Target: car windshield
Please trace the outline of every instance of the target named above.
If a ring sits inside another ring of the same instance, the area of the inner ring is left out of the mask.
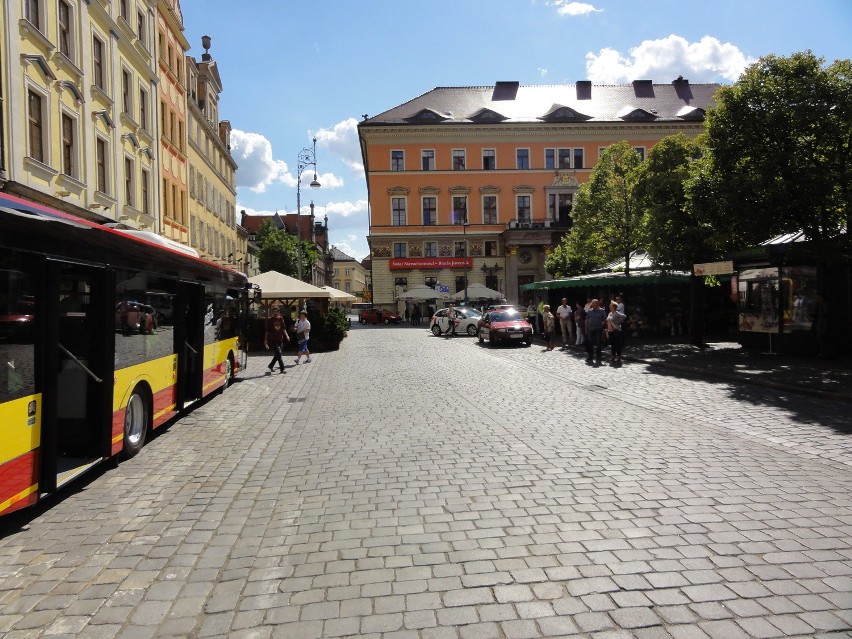
[[[467,318],[478,319],[482,315],[478,310],[474,309],[470,308],[472,309],[464,309],[463,311]]]
[[[515,310],[501,310],[503,311],[492,312],[490,315],[490,321],[495,322],[512,321],[521,320],[522,318],[520,314]]]

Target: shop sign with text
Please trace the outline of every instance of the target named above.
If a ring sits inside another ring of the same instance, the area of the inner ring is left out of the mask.
[[[406,269],[442,269],[447,268],[451,269],[460,268],[473,268],[473,258],[394,258],[389,260],[389,270]]]

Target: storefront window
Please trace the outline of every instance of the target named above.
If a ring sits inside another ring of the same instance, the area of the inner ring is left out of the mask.
[[[747,269],[740,271],[738,279],[738,318],[739,330],[746,332],[779,333],[779,284],[778,267],[756,269]]]
[[[812,318],[816,301],[816,267],[810,266],[799,266],[782,268],[782,279],[784,331],[811,331]]]

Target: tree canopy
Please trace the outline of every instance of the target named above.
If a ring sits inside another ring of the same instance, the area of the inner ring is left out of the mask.
[[[269,220],[265,220],[258,231],[258,243],[261,247],[259,258],[259,266],[261,273],[273,270],[294,277],[298,277],[299,243],[297,238],[289,233],[284,229],[279,229]],[[302,241],[302,274],[308,273],[318,257],[317,251],[310,242]]]
[[[852,179],[852,67],[849,60],[837,61],[825,67],[824,60],[807,51],[786,57],[766,56],[748,68],[735,84],[721,89],[717,95],[717,106],[708,113],[707,130],[719,205],[725,210],[727,223],[736,228],[744,244],[752,244],[779,234],[803,230],[810,240],[825,240],[837,237],[850,220],[850,183]]]

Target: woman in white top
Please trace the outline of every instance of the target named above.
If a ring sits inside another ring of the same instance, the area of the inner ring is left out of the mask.
[[[610,311],[606,319],[606,326],[611,348],[611,361],[616,362],[621,362],[621,358],[623,345],[623,338],[622,325],[627,316],[623,313],[619,312],[617,308],[618,304],[614,301],[610,305]]]
[[[307,356],[306,363],[311,363],[310,353],[308,349],[308,344],[311,325],[307,318],[307,311],[301,310],[299,316],[299,320],[295,323],[295,328],[298,344],[298,350],[295,362],[298,365],[303,354]]]

